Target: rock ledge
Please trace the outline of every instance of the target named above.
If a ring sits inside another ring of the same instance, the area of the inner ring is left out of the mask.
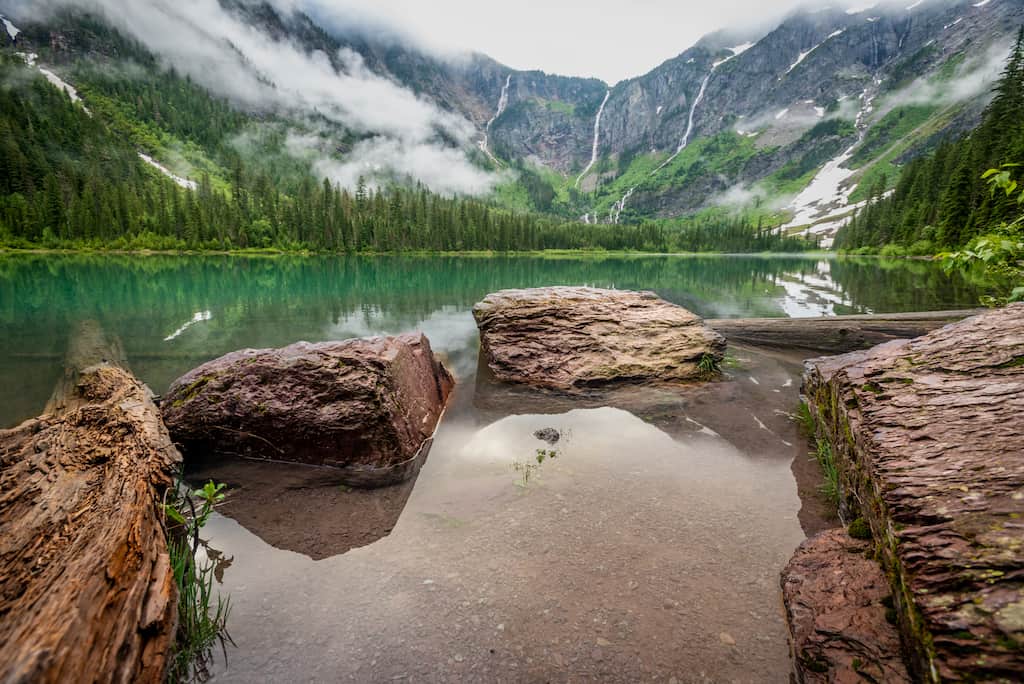
[[[809,361],[803,388],[820,435],[831,443],[840,477],[842,508],[848,520],[858,514],[867,520],[876,543],[875,552],[890,578],[899,624],[915,680],[1018,681],[1024,668],[1024,444],[1024,304],[1016,304],[965,320],[916,339],[891,342],[866,351]]]

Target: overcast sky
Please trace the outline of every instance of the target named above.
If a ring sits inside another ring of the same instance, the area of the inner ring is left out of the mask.
[[[705,34],[724,27],[775,19],[799,5],[824,5],[824,0],[580,0],[313,0],[283,0],[317,8],[343,22],[357,14],[399,28],[435,50],[468,49],[481,51],[518,70],[535,68],[572,76],[595,76],[611,83],[641,74],[684,50]],[[844,7],[871,4],[862,0],[837,0],[833,4]]]

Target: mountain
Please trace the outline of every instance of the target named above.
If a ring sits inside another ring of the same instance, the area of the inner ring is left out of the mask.
[[[724,31],[709,35],[646,74],[610,86],[600,80],[513,70],[480,53],[457,59],[432,55],[393,36],[376,35],[357,27],[340,27],[274,4],[249,0],[221,0],[220,6],[276,44],[290,44],[308,56],[325,55],[337,74],[363,70],[435,107],[431,145],[459,149],[477,169],[502,173],[494,200],[513,208],[536,210],[586,222],[633,223],[727,214],[738,209],[788,230],[833,234],[846,214],[878,184],[892,188],[908,161],[934,149],[942,141],[976,126],[1014,34],[1024,21],[1022,0],[906,0],[857,12],[831,8],[795,11],[769,30],[752,33]],[[24,30],[14,49],[46,49],[55,74],[85,59],[113,63],[120,57],[66,17],[37,16],[20,4],[14,22]],[[346,119],[317,131],[319,149],[343,164],[379,139],[370,110],[353,127]],[[435,122],[450,114],[466,131],[452,132]],[[182,149],[180,169],[197,166]],[[280,108],[256,114],[272,120]],[[252,102],[235,102],[236,107],[253,110]],[[354,178],[351,170],[335,179]],[[380,166],[367,163],[367,174]]]
[[[384,48],[359,39],[358,33],[334,32],[384,73],[466,116],[488,140],[488,152],[528,174],[532,188],[530,207],[593,220],[620,222],[679,217],[723,207],[759,205],[767,216],[794,229],[817,223],[815,230],[830,234],[838,227],[835,218],[849,213],[849,204],[862,201],[880,178],[891,188],[909,160],[976,126],[1015,31],[1024,23],[1024,4],[1018,0],[906,0],[853,12],[832,8],[794,12],[769,31],[758,33],[721,32],[710,35],[648,73],[610,86],[596,79],[570,78],[509,69],[480,54],[455,65],[393,42]],[[551,190],[537,191],[537,176]]]

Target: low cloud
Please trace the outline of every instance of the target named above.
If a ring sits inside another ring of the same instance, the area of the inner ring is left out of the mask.
[[[738,210],[750,208],[756,206],[771,211],[780,211],[788,205],[793,197],[777,196],[772,196],[766,189],[759,185],[748,185],[740,183],[713,197],[710,201],[712,205]]]
[[[885,107],[889,109],[905,105],[946,105],[988,95],[1005,67],[1011,47],[1003,42],[991,46],[982,54],[967,59],[957,67],[952,77],[947,80],[939,80],[935,78],[920,78],[905,88],[886,98]]]
[[[333,157],[328,149],[330,142],[322,135],[313,133],[289,134],[285,143],[286,149],[294,156],[309,160],[318,175],[346,187],[355,187],[361,178],[370,186],[379,185],[381,181],[414,179],[441,193],[483,194],[490,191],[503,176],[486,172],[465,162],[465,155],[459,150],[435,145],[379,136],[357,142],[351,153],[340,159]]]
[[[276,40],[227,11],[215,0],[45,0],[32,3],[28,12],[70,6],[100,14],[121,31],[144,44],[166,64],[191,77],[195,82],[249,110],[277,112],[298,118],[325,119],[367,138],[342,161],[317,165],[326,176],[350,186],[359,175],[348,172],[357,168],[382,177],[412,176],[438,192],[473,194],[488,191],[496,180],[473,165],[462,151],[451,147],[469,148],[476,129],[460,115],[445,111],[394,82],[372,73],[357,53],[344,48],[334,57],[341,69],[335,70],[331,57],[321,51],[308,54],[290,42]]]

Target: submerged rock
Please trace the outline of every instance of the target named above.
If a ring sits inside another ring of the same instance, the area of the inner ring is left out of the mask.
[[[163,400],[164,419],[173,437],[189,460],[196,457],[240,456],[336,467],[341,481],[354,486],[383,486],[400,482],[415,474],[424,459],[453,383],[452,377],[432,353],[428,339],[419,333],[391,337],[380,337],[313,344],[304,341],[280,349],[244,350],[233,352],[196,368],[174,382]]]
[[[869,524],[878,555],[892,581],[896,610],[916,680],[1016,681],[1024,669],[1024,522],[1024,304],[1016,304],[965,320],[916,339],[891,342],[866,351],[809,361],[803,387],[820,435],[830,441],[840,476],[844,510],[849,518],[861,515]]]
[[[559,442],[561,435],[559,431],[553,428],[547,427],[536,430],[533,434],[535,438],[548,443],[550,445],[554,445]]]
[[[869,543],[851,538],[843,529],[826,530],[802,543],[782,573],[782,590],[791,637],[797,681],[806,683],[847,682],[885,682],[891,684],[911,681],[902,659],[899,635],[894,625],[887,621],[887,611],[891,609],[891,592],[886,578],[879,564],[865,556]]]
[[[583,287],[552,287],[520,290],[505,290],[489,295],[472,309],[481,334],[481,349],[496,379],[564,390],[571,390],[623,382],[692,381],[708,377],[725,354],[725,339],[705,325],[699,317],[648,292],[615,291]]]

